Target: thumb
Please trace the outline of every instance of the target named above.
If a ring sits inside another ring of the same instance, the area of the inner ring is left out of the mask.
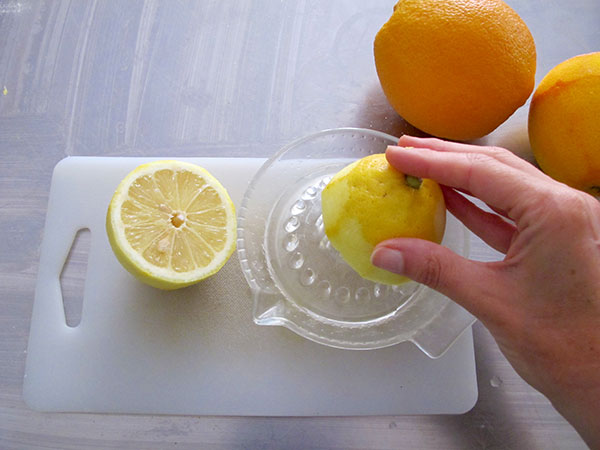
[[[484,263],[470,260],[458,255],[449,249],[429,241],[411,238],[397,238],[385,241],[377,245],[372,253],[371,260],[374,265],[383,269],[406,276],[433,289],[438,291],[450,298],[476,316],[488,316],[493,313],[494,305],[489,293],[499,281],[496,273]]]

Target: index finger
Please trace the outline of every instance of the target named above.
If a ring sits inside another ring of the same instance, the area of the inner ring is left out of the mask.
[[[539,188],[539,180],[528,173],[506,164],[486,153],[471,152],[450,152],[438,151],[427,148],[417,148],[389,146],[386,152],[387,160],[391,165],[404,173],[423,178],[430,178],[441,184],[460,189],[466,190],[493,207],[505,211],[510,218],[517,221],[521,214],[524,204],[532,201],[532,193]]]
[[[508,150],[498,147],[477,145],[448,141],[436,138],[423,138],[406,135],[402,135],[399,140],[397,145],[403,147],[411,147],[428,148],[432,150],[450,152],[462,152],[466,153],[471,152],[487,154],[508,165],[524,171],[534,176],[543,177],[543,173],[532,164]]]

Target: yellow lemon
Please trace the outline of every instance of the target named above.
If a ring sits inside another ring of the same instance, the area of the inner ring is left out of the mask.
[[[391,105],[407,122],[431,135],[458,140],[474,139],[488,134],[501,124],[519,107],[524,104],[535,86],[536,52],[533,38],[527,26],[514,10],[501,0],[401,0],[395,5],[393,14],[377,33],[374,42],[374,55],[377,72],[383,91]]]
[[[552,177],[573,187],[600,196],[600,52],[575,56],[557,65],[542,79],[533,96],[530,106],[528,128],[530,142],[535,158],[542,170]]]
[[[371,265],[370,256],[375,246],[384,240],[396,237],[415,237],[440,243],[444,235],[446,211],[442,192],[438,184],[433,180],[410,177],[398,171],[389,165],[384,154],[374,154],[361,159],[349,165],[336,174],[322,192],[322,207],[325,232],[332,245],[349,265],[364,278],[386,284],[400,284],[408,279]]]
[[[107,211],[106,226],[109,242],[120,263],[130,272],[142,281],[152,286],[163,289],[176,289],[193,284],[214,274],[226,263],[235,248],[236,234],[235,208],[225,188],[206,170],[196,165],[179,161],[168,160],[153,162],[139,166],[125,177],[116,189]]]

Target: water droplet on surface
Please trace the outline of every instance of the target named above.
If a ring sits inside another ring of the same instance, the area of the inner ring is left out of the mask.
[[[495,388],[496,388],[500,387],[503,383],[503,380],[499,377],[495,375],[490,379],[490,385]]]

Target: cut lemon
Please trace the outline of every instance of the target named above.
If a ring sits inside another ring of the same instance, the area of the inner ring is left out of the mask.
[[[214,274],[222,268],[235,249],[236,233],[235,208],[226,190],[215,177],[200,166],[180,161],[164,160],[144,164],[136,168],[121,181],[109,205],[106,224],[109,241],[117,258],[126,269],[142,281],[154,287],[171,290],[191,285]]]

